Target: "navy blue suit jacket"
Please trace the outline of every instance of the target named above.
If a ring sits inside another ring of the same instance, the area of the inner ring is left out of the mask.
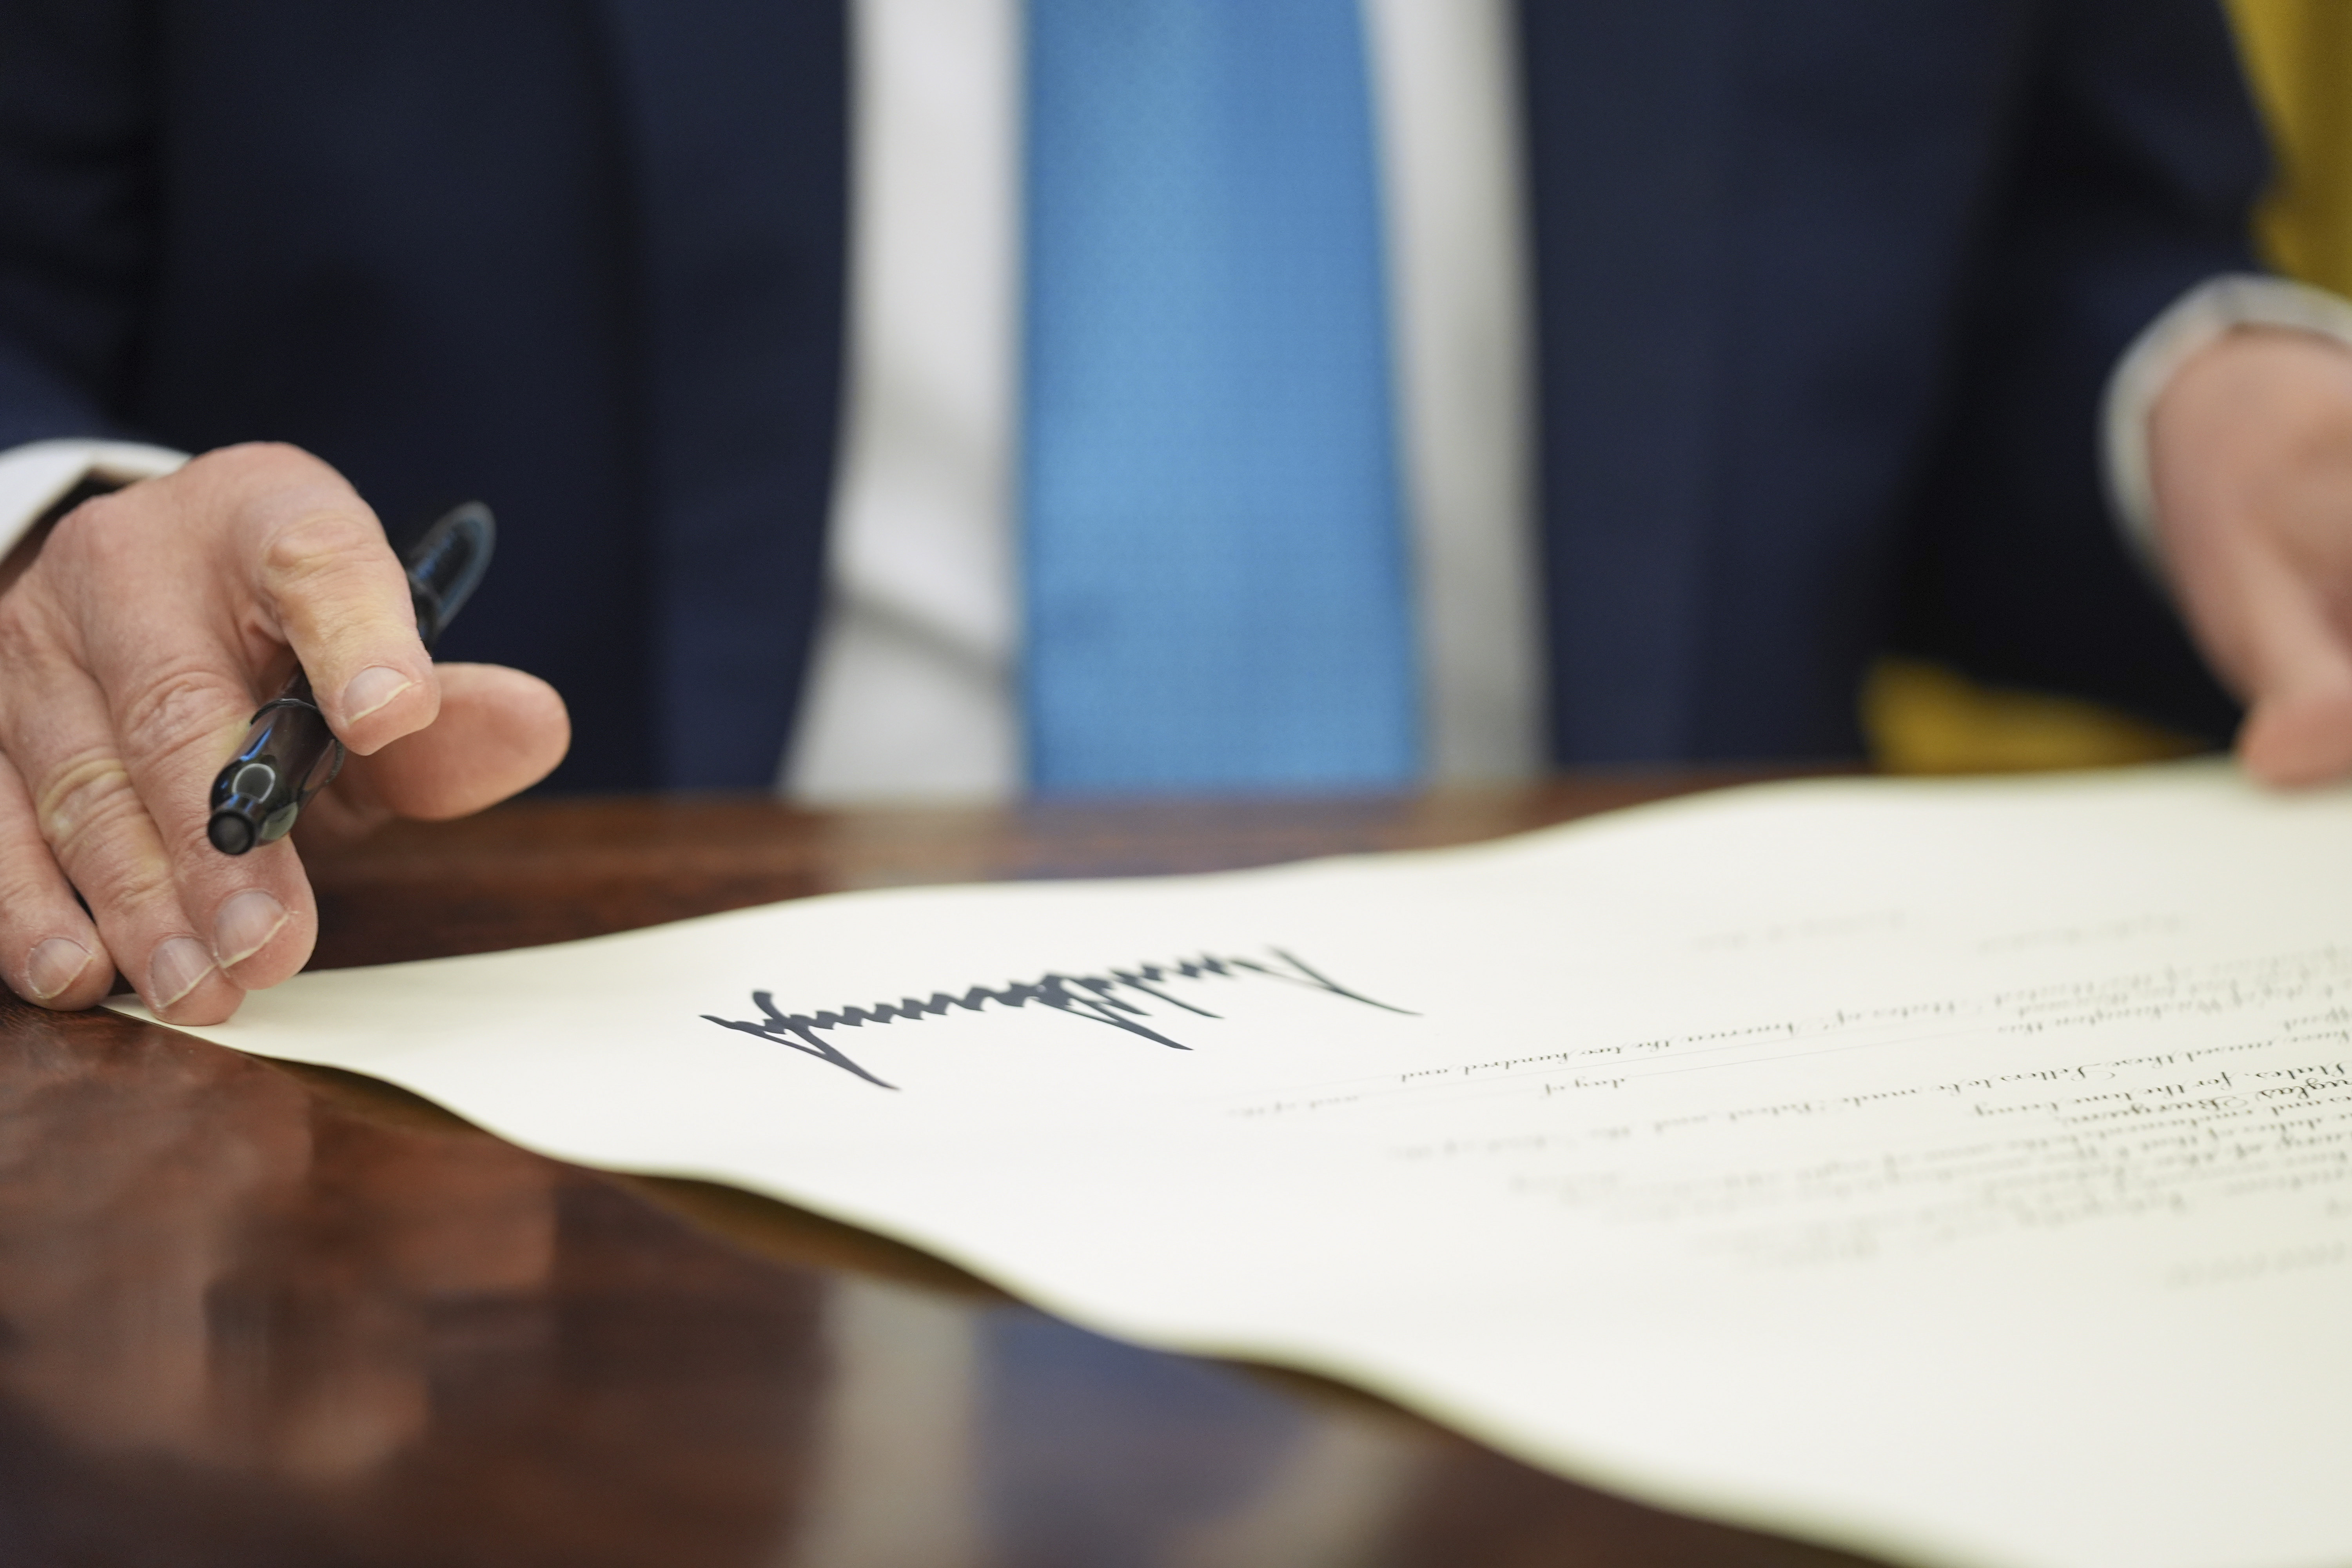
[[[59,434],[121,433],[194,449],[262,437],[297,442],[340,466],[395,526],[447,497],[487,498],[502,520],[501,563],[444,653],[518,664],[551,679],[573,706],[577,742],[559,781],[581,787],[765,784],[791,724],[817,606],[842,361],[846,68],[843,0],[0,0],[0,447]],[[2096,490],[2094,404],[2116,353],[2163,304],[2204,275],[2244,267],[2244,215],[2264,163],[2221,16],[2204,0],[1524,0],[1523,34],[1540,318],[1541,444],[1555,756],[1563,761],[1834,756],[1857,746],[1853,694],[1868,658],[1891,646],[1944,655],[1990,677],[2081,691],[2216,731],[2231,711],[2116,542]]]

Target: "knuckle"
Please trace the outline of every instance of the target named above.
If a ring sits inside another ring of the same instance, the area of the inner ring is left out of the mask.
[[[23,594],[14,593],[0,598],[0,669],[18,677],[45,664],[57,643],[44,617],[33,607]]]
[[[217,449],[215,455],[225,460],[255,463],[289,463],[310,467],[321,466],[318,460],[301,447],[285,441],[258,439],[231,444]]]
[[[217,672],[184,660],[149,673],[137,689],[121,698],[115,716],[124,752],[146,762],[165,761],[190,747],[212,742],[219,733],[224,715],[245,705],[246,696]]]
[[[70,901],[59,887],[60,875],[54,857],[47,845],[11,832],[0,846],[0,925],[18,930],[50,926],[70,909]]]
[[[233,479],[265,474],[309,474],[325,466],[298,447],[284,442],[259,440],[236,443],[208,450],[189,461],[183,471],[195,480]]]
[[[106,558],[135,544],[140,529],[139,506],[125,491],[118,491],[85,500],[55,523],[41,549],[44,558]]]
[[[47,883],[27,870],[0,864],[0,929],[5,930],[11,950],[17,950],[19,942],[28,944],[58,921],[62,912],[48,894]],[[16,951],[16,956],[22,958],[22,951]]]
[[[277,594],[300,594],[361,577],[374,577],[389,557],[382,531],[373,520],[355,512],[339,510],[309,511],[274,529],[262,547],[261,564],[266,584]]]
[[[177,889],[168,862],[152,851],[134,850],[111,859],[100,858],[107,846],[92,844],[67,862],[91,868],[80,872],[74,880],[89,885],[92,906],[101,910],[144,911],[172,909],[177,902]]]
[[[95,867],[107,840],[131,820],[140,808],[135,788],[122,762],[110,754],[92,752],[70,760],[45,782],[36,798],[36,814],[42,833],[62,863]],[[117,874],[117,885],[110,890],[116,900],[146,901],[168,880],[168,872],[138,856]]]

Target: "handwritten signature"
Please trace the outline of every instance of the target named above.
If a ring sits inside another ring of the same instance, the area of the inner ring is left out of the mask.
[[[1166,1005],[1209,1019],[1222,1016],[1170,994],[1164,986],[1173,980],[1259,977],[1304,986],[1391,1013],[1416,1016],[1346,987],[1278,947],[1267,951],[1282,968],[1255,959],[1204,954],[1164,964],[1148,963],[1099,974],[1048,973],[1033,982],[1017,982],[1000,988],[974,985],[959,994],[935,991],[926,1001],[913,998],[813,1013],[782,1013],[769,991],[752,991],[751,999],[762,1016],[753,1021],[702,1015],[708,1022],[782,1045],[830,1064],[881,1089],[898,1088],[875,1075],[824,1037],[833,1030],[942,1016],[954,1008],[977,1013],[991,1002],[1010,1009],[1036,1005],[1110,1026],[1171,1049],[1192,1048],[1138,1020],[1151,1016],[1146,1008],[1120,993],[1138,993]]]

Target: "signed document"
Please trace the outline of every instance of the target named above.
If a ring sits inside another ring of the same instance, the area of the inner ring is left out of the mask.
[[[558,947],[299,977],[203,1036],[253,1052],[354,1069],[404,1086],[523,1144],[590,1165],[716,1178],[905,1237],[1082,1322],[1157,1345],[1287,1363],[1362,1384],[1536,1462],[1647,1499],[1916,1563],[2035,1568],[2306,1568],[2352,1562],[2352,795],[2264,795],[2217,764],[2116,773],[2003,782],[1847,781],[1760,786],[1656,805],[1491,845],[1196,878],[882,891],[821,898]]]

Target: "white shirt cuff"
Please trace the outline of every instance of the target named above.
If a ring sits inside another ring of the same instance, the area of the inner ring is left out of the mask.
[[[2256,274],[2227,274],[2212,278],[2187,291],[2142,331],[2118,363],[2106,385],[2103,413],[2105,475],[2111,504],[2129,546],[2154,580],[2165,583],[2156,523],[2148,425],[2155,405],[2179,370],[2194,355],[2236,327],[2259,327],[2307,331],[2352,347],[2352,301],[2326,290],[2284,278]]]
[[[27,443],[0,453],[0,558],[12,550],[32,526],[85,479],[94,479],[124,485],[173,471],[189,460],[187,453],[145,444],[96,439],[65,438]]]

